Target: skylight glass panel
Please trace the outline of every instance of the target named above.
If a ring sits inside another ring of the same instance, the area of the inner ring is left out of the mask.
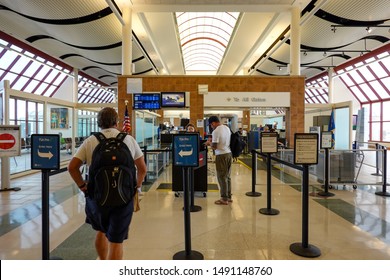
[[[38,81],[34,80],[33,80],[29,82],[27,87],[23,90],[27,92],[32,93],[35,88],[38,84]]]
[[[374,89],[379,96],[383,99],[387,99],[390,98],[390,96],[378,81],[373,81],[369,83]]]
[[[369,99],[370,101],[374,101],[378,100],[378,97],[376,95],[367,84],[363,84],[359,86],[361,87],[361,88],[365,94]]]
[[[390,77],[385,77],[387,78],[384,78],[381,80],[383,85],[387,88],[387,91],[390,91]]]
[[[15,51],[20,53],[24,50],[22,49],[21,48],[16,46],[17,45],[11,45],[10,49],[15,50]]]
[[[358,100],[362,103],[364,103],[368,101],[367,99],[362,93],[359,88],[356,87],[358,86],[353,86],[351,87],[350,88],[353,93],[354,93]]]
[[[365,67],[360,67],[362,68],[359,68],[360,73],[362,74],[367,81],[371,81],[375,79],[375,78],[369,70]]]
[[[375,62],[371,64],[367,67],[370,67],[372,69],[376,76],[380,78],[385,77],[388,75],[381,65],[377,62]]]
[[[360,75],[355,71],[351,71],[350,74],[355,83],[360,84],[364,82],[364,81]]]
[[[11,51],[7,51],[5,55],[2,55],[4,56],[0,58],[0,68],[4,70],[8,69],[9,67],[17,57],[19,55],[15,52]]]
[[[22,56],[21,56],[13,66],[12,65],[11,71],[18,73],[22,72],[22,71],[30,61],[30,59],[26,58]]]
[[[38,69],[42,64],[41,64],[37,62],[33,62],[27,69],[24,74],[26,76],[31,77],[35,74]]]
[[[386,109],[389,108],[390,108],[390,101],[386,101],[388,102],[383,102],[383,108],[387,108],[383,110],[382,116],[382,120],[385,121],[390,121],[390,110]],[[389,131],[389,137],[390,135],[390,129]]]
[[[212,71],[216,72],[220,66],[221,61],[228,45],[237,20],[240,13],[212,12],[185,12],[183,13],[176,13],[179,34],[182,50],[185,69],[187,71]]]
[[[28,81],[28,78],[26,77],[21,76],[17,81],[12,87],[14,90],[21,90]]]
[[[43,80],[45,76],[51,69],[49,67],[45,66],[41,69],[40,69],[36,76],[34,78],[38,80]]]

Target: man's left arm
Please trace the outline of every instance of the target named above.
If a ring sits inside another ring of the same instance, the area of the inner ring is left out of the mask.
[[[135,160],[134,161],[134,162],[137,168],[137,187],[138,187],[142,186],[142,182],[143,182],[146,175],[147,169],[143,156],[142,156]]]

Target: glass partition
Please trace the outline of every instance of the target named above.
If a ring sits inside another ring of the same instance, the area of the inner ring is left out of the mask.
[[[136,120],[136,140],[141,147],[146,146],[150,147],[154,147],[157,146],[158,142],[157,138],[158,134],[158,130],[157,117],[146,112],[142,111],[137,111],[135,112]]]

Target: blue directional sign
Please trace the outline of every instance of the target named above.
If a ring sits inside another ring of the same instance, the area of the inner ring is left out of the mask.
[[[181,134],[173,135],[173,165],[177,166],[186,167],[198,167],[199,163],[199,151],[198,147],[199,141],[199,136],[196,132],[192,134],[189,133],[185,134]]]
[[[59,134],[31,134],[31,169],[50,170],[58,170],[60,167],[60,156],[59,152],[60,148]]]

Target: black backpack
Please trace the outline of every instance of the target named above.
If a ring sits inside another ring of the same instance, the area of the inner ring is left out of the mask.
[[[128,147],[123,141],[126,136],[126,133],[119,133],[116,138],[106,138],[101,132],[93,134],[99,141],[99,143],[93,151],[92,162],[89,168],[88,196],[96,201],[98,205],[109,207],[122,206],[127,204],[132,200],[136,190],[136,170],[134,160]]]
[[[240,156],[244,149],[246,144],[242,139],[240,134],[237,132],[233,133],[231,129],[230,128],[231,133],[230,140],[230,147],[232,154],[234,160],[235,160]]]

